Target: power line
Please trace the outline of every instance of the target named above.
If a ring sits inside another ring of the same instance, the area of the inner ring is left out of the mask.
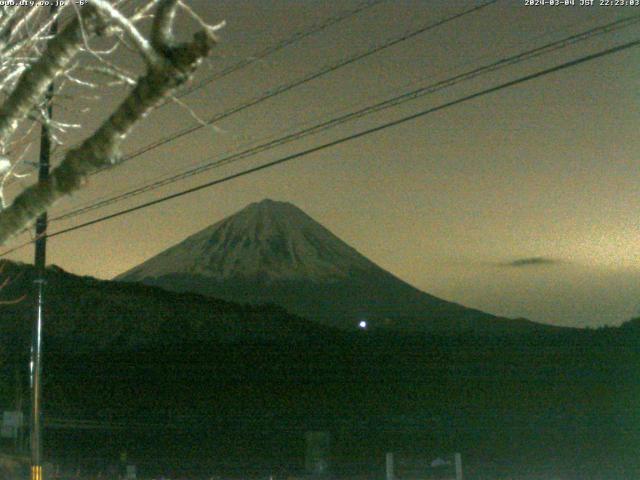
[[[329,18],[320,24],[306,31],[301,32],[297,32],[290,37],[270,47],[268,47],[246,59],[219,72],[182,91],[177,97],[181,98],[190,94],[217,80],[233,73],[285,48],[286,47],[325,29],[348,18],[349,18],[382,2],[384,0],[372,0],[361,5],[352,10],[337,15]]]
[[[182,137],[262,102],[310,81],[321,77],[326,74],[397,44],[432,29],[481,9],[500,0],[492,0],[485,3],[429,24],[390,40],[381,45],[375,46],[362,53],[353,55],[332,65],[310,74],[289,84],[284,84],[271,91],[242,104],[215,115],[201,124],[186,128],[149,144],[127,155],[119,161],[119,165],[161,146],[169,143]],[[104,168],[90,175],[99,173],[109,168]]]
[[[357,133],[349,135],[327,143],[301,151],[261,165],[194,187],[127,209],[49,234],[48,237],[55,237],[146,208],[242,177],[330,148],[425,116],[480,97],[563,70],[625,50],[639,46],[640,40],[636,40],[591,54],[509,81],[445,103]],[[0,257],[4,256],[9,252],[3,252]]]
[[[454,76],[450,78],[413,90],[378,103],[346,114],[267,142],[196,167],[183,172],[142,186],[121,194],[75,209],[51,219],[51,221],[58,221],[74,217],[176,182],[204,172],[257,154],[264,151],[334,127],[340,124],[377,112],[390,108],[426,95],[431,94],[454,85],[509,66],[541,56],[602,34],[608,33],[640,22],[640,15],[634,15],[573,35],[491,63]]]
[[[178,93],[175,97],[179,99],[187,96],[213,82],[227,76],[251,65],[285,48],[354,16],[381,3],[384,0],[369,0],[353,9],[338,14],[328,18],[319,24],[313,25],[306,30],[296,32],[287,38],[254,54],[235,64],[218,72],[194,85],[187,88]],[[170,98],[157,107],[160,108],[167,104],[172,103]],[[58,155],[56,159],[60,159],[63,155]]]
[[[289,91],[299,86],[320,78],[341,68],[354,63],[440,26],[480,10],[500,0],[489,0],[481,4],[419,28],[392,39],[380,45],[375,46],[362,53],[355,54],[292,82],[278,86],[262,95],[213,116],[205,121],[205,125],[199,124],[184,129],[146,145],[122,158],[118,163],[120,165],[134,158],[203,128],[214,123]],[[110,168],[106,167],[91,174],[97,174]]]

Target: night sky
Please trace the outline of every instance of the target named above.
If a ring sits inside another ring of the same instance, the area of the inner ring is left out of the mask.
[[[264,197],[292,202],[369,258],[402,279],[431,294],[492,313],[561,325],[590,326],[621,323],[640,313],[639,154],[640,49],[634,48],[503,90],[276,167],[50,240],[47,260],[73,273],[108,279],[136,265],[189,235]],[[54,206],[52,216],[209,161],[249,144],[270,139],[540,45],[640,12],[640,6],[584,7],[525,6],[524,0],[504,0],[317,79],[219,122],[216,130],[207,127],[92,178],[85,191]],[[479,1],[385,1],[206,86],[182,100],[204,119],[415,28],[471,7]],[[640,23],[445,90],[114,205],[49,227],[52,232],[174,192],[413,113],[578,57],[640,38]],[[223,1],[193,1],[196,10],[211,22],[227,20],[218,48],[197,77],[203,79],[332,16],[353,9],[362,2],[288,1],[283,0]],[[185,109],[174,103],[155,112],[128,138],[126,151],[131,151],[196,122]],[[103,98],[77,138],[89,132],[117,98]],[[32,247],[14,253],[9,258],[32,262]],[[58,109],[59,119],[73,114],[73,103]]]

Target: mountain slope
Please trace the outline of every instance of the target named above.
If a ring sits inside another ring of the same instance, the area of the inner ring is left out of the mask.
[[[347,329],[354,328],[365,320],[370,327],[452,333],[467,331],[494,333],[513,332],[547,327],[523,320],[512,320],[501,318],[434,297],[409,285],[373,263],[292,204],[267,200],[253,204],[199,232],[118,277],[121,281],[140,282],[182,292],[195,292],[228,300],[252,303],[276,303],[296,314],[329,325]]]
[[[46,325],[44,333],[48,351],[54,347],[69,352],[121,351],[154,348],[181,348],[186,345],[206,343],[223,344],[284,342],[288,344],[317,341],[332,333],[329,329],[291,315],[279,307],[240,305],[195,294],[180,294],[149,286],[101,280],[73,275],[53,266],[47,269],[45,309]],[[34,270],[32,266],[5,262],[1,277],[10,281],[0,292],[0,351],[15,349],[27,352],[33,314]],[[25,298],[17,303],[13,300]]]

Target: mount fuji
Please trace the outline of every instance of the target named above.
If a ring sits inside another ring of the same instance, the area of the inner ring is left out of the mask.
[[[198,293],[237,302],[277,304],[296,314],[327,325],[344,329],[353,329],[365,325],[369,328],[449,334],[466,332],[485,333],[525,333],[550,327],[521,319],[502,318],[441,299],[418,290],[375,264],[292,204],[267,199],[253,204],[199,232],[119,276],[114,280],[158,286],[171,291]]]

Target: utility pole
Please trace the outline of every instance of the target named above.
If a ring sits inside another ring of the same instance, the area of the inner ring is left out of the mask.
[[[36,221],[35,264],[35,278],[34,283],[36,296],[35,317],[31,349],[30,375],[31,391],[30,444],[31,456],[31,480],[43,480],[42,443],[42,412],[41,408],[42,390],[42,343],[44,312],[44,298],[46,278],[46,247],[47,213],[43,212]],[[51,138],[49,125],[45,122],[41,125],[38,182],[48,182],[50,168]],[[53,83],[50,83],[45,98],[45,108],[47,120],[52,117],[52,101],[54,90]],[[50,30],[51,35],[57,34],[57,22],[53,21]],[[57,8],[52,5],[50,14],[55,15]]]

